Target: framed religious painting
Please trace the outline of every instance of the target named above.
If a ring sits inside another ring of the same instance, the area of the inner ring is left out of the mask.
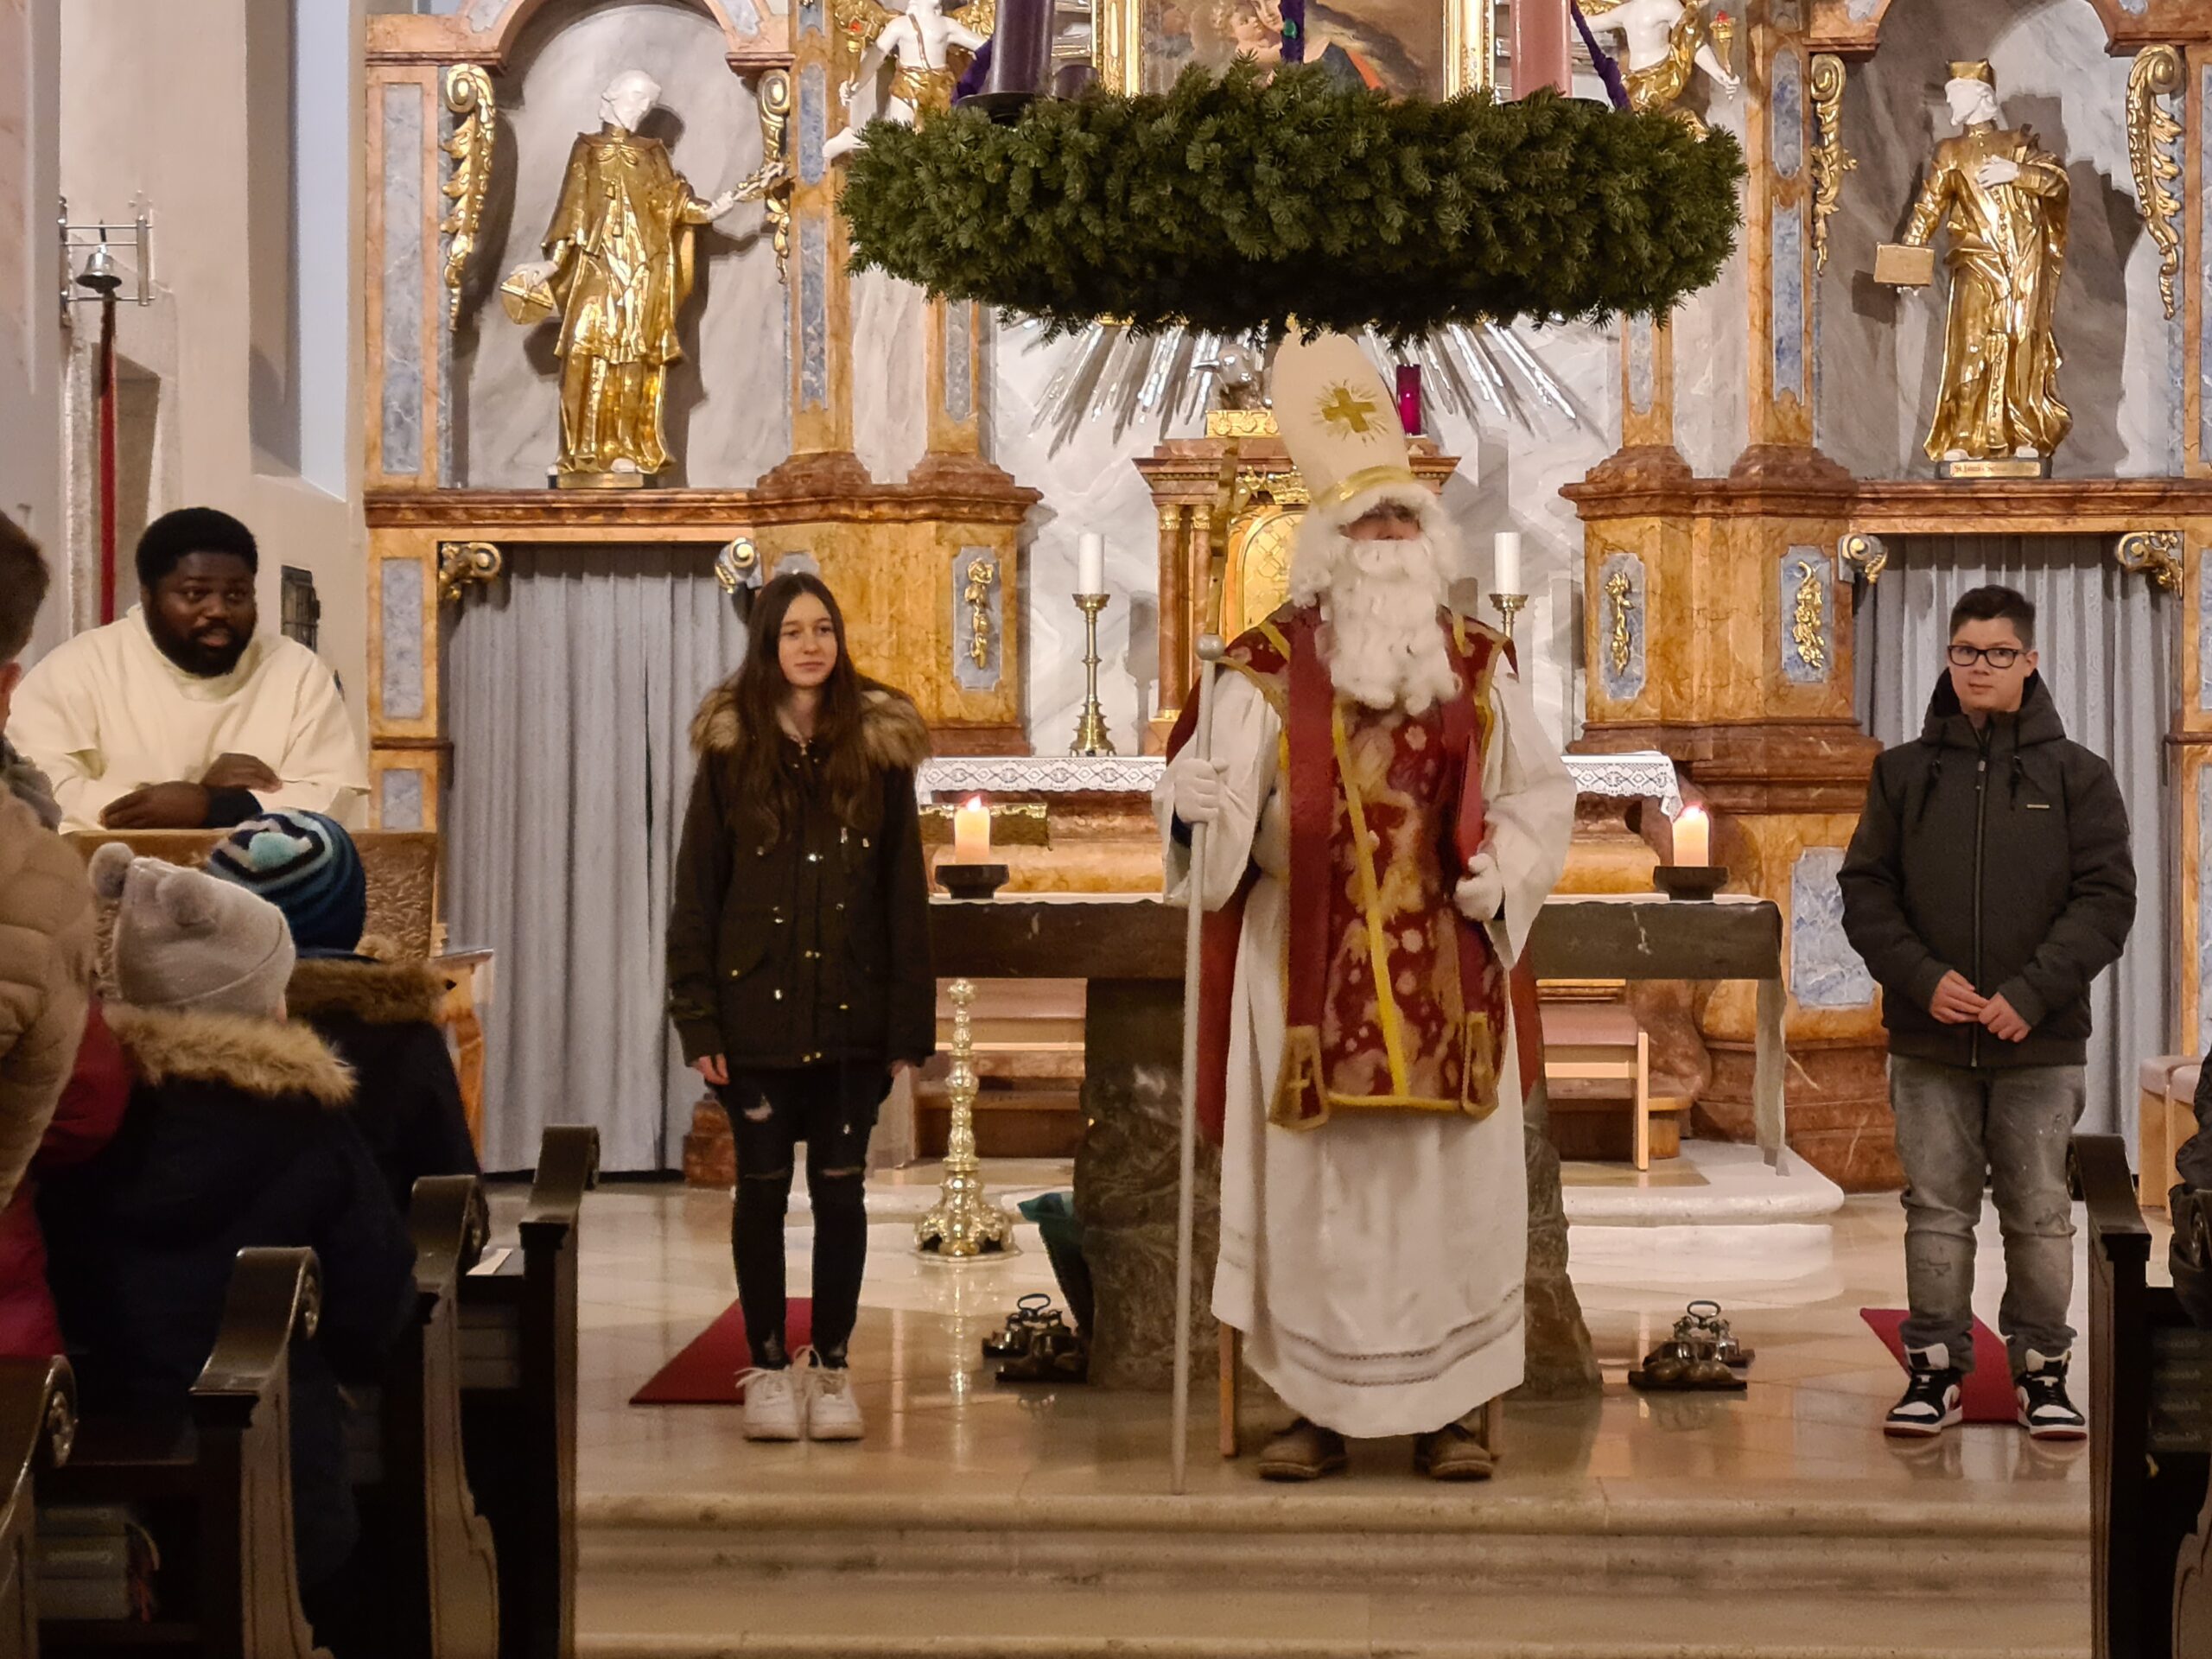
[[[1306,59],[1347,79],[1398,97],[1445,98],[1468,88],[1494,85],[1501,4],[1495,0],[1306,0]],[[1283,54],[1282,0],[1093,0],[1094,56],[1100,81],[1109,89],[1128,93],[1165,92],[1191,64],[1219,73],[1246,54],[1267,66],[1281,62]]]

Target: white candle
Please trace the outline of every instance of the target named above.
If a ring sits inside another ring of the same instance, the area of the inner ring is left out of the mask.
[[[1103,535],[1094,532],[1084,532],[1078,537],[1077,593],[1082,595],[1099,594],[1104,593],[1104,543]]]
[[[1700,807],[1693,805],[1686,808],[1675,822],[1673,828],[1674,863],[1678,865],[1704,867],[1710,865],[1710,829],[1707,813]]]
[[[988,810],[978,796],[957,807],[954,814],[954,836],[953,861],[962,863],[982,863],[990,861],[990,822]]]
[[[1494,591],[1499,594],[1520,594],[1524,592],[1521,583],[1521,534],[1516,531],[1496,533],[1494,543]]]

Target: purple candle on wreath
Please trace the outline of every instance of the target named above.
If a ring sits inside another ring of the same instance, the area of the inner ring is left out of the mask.
[[[1306,0],[1281,0],[1281,61],[1290,64],[1302,63],[1306,58]]]
[[[1417,365],[1400,365],[1395,367],[1395,394],[1397,410],[1402,430],[1409,437],[1420,435],[1424,429],[1424,416],[1421,366]]]

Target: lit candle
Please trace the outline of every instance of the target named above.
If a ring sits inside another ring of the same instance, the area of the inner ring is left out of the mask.
[[[1707,815],[1702,807],[1693,805],[1686,808],[1675,822],[1673,828],[1674,863],[1684,866],[1706,867],[1710,865],[1710,827]]]
[[[1077,593],[1082,595],[1094,595],[1104,593],[1104,543],[1103,535],[1094,532],[1084,532],[1078,537]]]
[[[954,816],[954,837],[953,861],[961,863],[982,863],[990,861],[990,813],[978,796],[957,808]]]
[[[1497,532],[1494,541],[1494,591],[1499,594],[1522,594],[1524,590],[1521,585],[1521,533],[1515,531]]]

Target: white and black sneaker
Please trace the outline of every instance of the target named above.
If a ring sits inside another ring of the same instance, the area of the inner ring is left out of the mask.
[[[2026,1369],[2014,1378],[2018,1423],[2037,1440],[2078,1440],[2087,1438],[2086,1419],[2068,1397],[2065,1381],[2069,1355],[2049,1357],[2031,1349],[2026,1352]]]
[[[1962,1421],[1962,1375],[1949,1364],[1948,1349],[1939,1343],[1926,1349],[1908,1351],[1910,1381],[1904,1395],[1888,1414],[1884,1423],[1885,1434],[1896,1438],[1930,1438]]]

